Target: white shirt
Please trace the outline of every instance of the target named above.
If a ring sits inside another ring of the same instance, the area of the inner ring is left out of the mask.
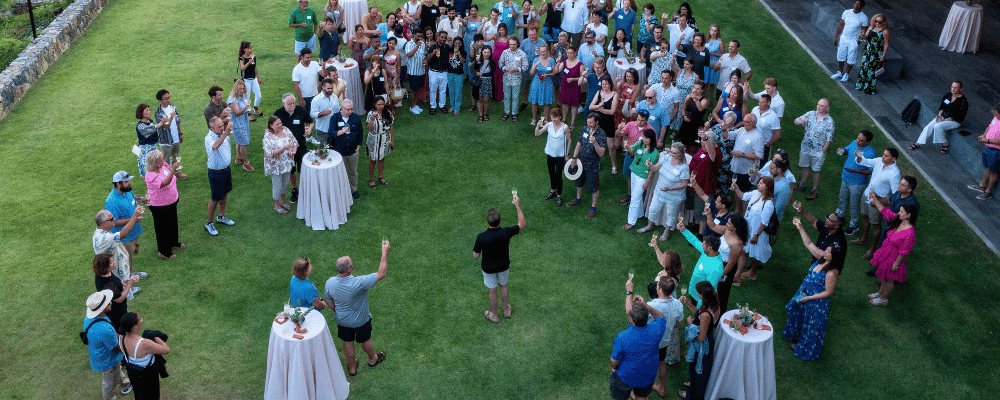
[[[853,9],[847,9],[842,14],[842,19],[845,23],[844,28],[841,34],[841,41],[854,41],[856,42],[859,37],[861,30],[868,25],[869,20],[868,19],[864,12],[854,13]]]
[[[775,90],[775,93],[771,100],[770,110],[774,111],[774,112],[778,118],[783,118],[785,103],[779,92]],[[762,91],[753,95],[754,99],[759,99],[761,95],[768,93],[766,91]]]
[[[457,17],[453,20],[452,20],[447,17],[443,17],[440,21],[438,25],[438,32],[445,31],[447,35],[449,42],[455,38],[456,36],[460,36],[461,28],[461,24]]]
[[[868,203],[870,191],[874,191],[877,196],[886,197],[897,191],[901,178],[899,170],[895,162],[887,167],[883,163],[881,157],[868,159],[864,159],[858,164],[870,167],[872,170],[870,181],[863,194],[864,201]]]
[[[547,136],[545,148],[544,150],[545,154],[551,157],[565,157],[568,151],[567,147],[566,132],[567,126],[564,122],[559,129],[554,128],[553,124],[549,123],[547,129]]]
[[[780,129],[780,122],[777,115],[770,108],[765,112],[762,115],[758,106],[753,108],[751,113],[757,117],[757,129],[761,131],[765,146],[772,139],[774,130]]]
[[[310,115],[314,120],[316,130],[329,133],[329,127],[331,116],[340,112],[340,105],[339,98],[335,95],[331,95],[328,99],[322,91],[315,97],[311,103]],[[319,113],[328,110],[332,111],[332,113],[323,117],[318,116]]]
[[[729,80],[730,74],[737,69],[741,70],[743,74],[752,71],[746,59],[739,53],[734,57],[730,57],[730,53],[724,53],[719,59],[720,66],[719,75],[719,80],[717,83],[717,87],[724,87]]]
[[[691,44],[695,32],[692,27],[688,25],[685,30],[681,30],[679,24],[668,24],[667,27],[669,31],[669,37],[670,51],[673,52],[677,50],[676,43],[683,34],[685,37],[681,43],[685,45]]]
[[[585,26],[585,33],[592,31],[594,32],[596,41],[602,44],[606,41],[608,36],[609,30],[607,26],[601,23],[596,24],[590,23]]]
[[[172,139],[172,143],[176,144],[180,142],[178,127],[178,118],[174,118],[171,122],[170,126],[170,130]],[[165,114],[169,117],[177,108],[171,104],[164,108]]]
[[[588,20],[589,11],[585,0],[565,0],[559,8],[563,13],[563,17],[561,25],[562,30],[572,34],[581,33]]]
[[[230,166],[231,159],[230,136],[226,137],[218,149],[213,149],[215,141],[218,140],[219,136],[210,130],[209,131],[204,140],[207,156],[207,168],[214,170],[224,169]]]
[[[318,92],[318,75],[322,67],[315,61],[311,61],[309,66],[303,66],[301,62],[296,63],[292,73],[292,82],[299,82],[299,89],[303,97],[314,97]]]

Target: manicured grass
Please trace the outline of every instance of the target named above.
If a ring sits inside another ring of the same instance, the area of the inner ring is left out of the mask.
[[[492,122],[477,125],[469,112],[459,117],[398,114],[396,148],[387,163],[388,186],[368,190],[362,163],[362,194],[340,230],[313,232],[291,216],[271,212],[269,177],[236,170],[227,214],[238,223],[212,239],[202,229],[208,195],[204,164],[202,112],[210,85],[229,87],[239,40],[251,40],[260,58],[265,112],[277,109],[280,95],[290,90],[291,32],[285,21],[294,4],[247,5],[241,2],[143,2],[127,0],[110,3],[82,38],[58,61],[0,126],[0,205],[8,222],[0,226],[0,270],[9,323],[0,329],[1,398],[97,398],[100,384],[78,339],[84,299],[93,291],[90,242],[93,215],[102,207],[114,171],[135,171],[133,110],[139,102],[153,103],[156,90],[167,87],[181,112],[187,139],[181,149],[190,179],[180,182],[181,239],[189,246],[172,261],[157,259],[152,221],[147,220],[136,267],[151,274],[129,309],[142,313],[147,327],[171,334],[170,377],[162,382],[164,398],[260,398],[263,388],[270,320],[286,298],[292,260],[309,256],[316,266],[311,280],[321,289],[339,256],[352,255],[359,273],[375,272],[381,236],[392,240],[388,278],[371,291],[375,346],[388,353],[388,362],[350,378],[353,398],[606,398],[611,341],[628,323],[622,311],[623,283],[629,267],[645,282],[659,269],[645,236],[621,231],[626,209],[616,203],[625,193],[624,179],[604,171],[598,218],[584,220],[585,207],[559,208],[541,199],[547,191],[542,139],[530,135],[526,115],[519,124],[501,123],[495,102]],[[910,279],[893,293],[889,307],[873,308],[864,299],[876,286],[857,246],[851,246],[848,263],[832,301],[825,350],[820,360],[805,363],[791,354],[784,339],[775,338],[777,386],[781,398],[984,398],[998,389],[996,360],[983,350],[993,348],[993,324],[999,317],[993,273],[998,261],[927,184],[921,184],[918,247],[909,259]],[[754,86],[775,75],[788,105],[780,147],[790,150],[795,165],[802,131],[789,121],[814,107],[816,99],[829,97],[838,126],[835,146],[847,145],[859,129],[875,129],[869,119],[832,83],[758,3],[730,3],[722,11],[715,2],[691,1],[701,26],[719,22],[725,39],[739,38],[755,72]],[[515,317],[493,326],[481,316],[488,304],[477,262],[470,255],[475,234],[485,229],[485,210],[498,207],[508,225],[515,219],[508,192],[515,185],[522,197],[529,227],[512,242],[511,298]],[[757,280],[733,291],[731,304],[748,302],[781,328],[786,315],[783,307],[804,277],[809,258],[788,218],[778,238],[775,254]],[[804,202],[806,210],[818,216],[835,209],[841,159],[830,152],[819,200]],[[689,270],[697,253],[676,234],[666,245],[678,251]],[[260,167],[263,123],[252,125],[251,160]],[[669,368],[669,391],[679,389],[687,374],[685,363]],[[52,383],[31,378],[59,373]],[[903,171],[915,173],[908,161],[900,160]],[[874,144],[880,149],[889,143],[879,135]]]

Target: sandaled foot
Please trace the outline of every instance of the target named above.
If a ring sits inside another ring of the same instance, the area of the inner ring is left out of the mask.
[[[660,236],[658,240],[661,242],[665,242],[669,239],[670,233],[669,235],[669,230],[665,230],[665,232],[661,235]]]
[[[732,286],[737,287],[741,287],[742,283],[741,280],[734,280],[732,284]]]
[[[571,124],[573,125],[570,125],[569,130],[571,131],[575,131],[576,127],[575,124]]]
[[[666,397],[666,393],[665,388],[662,384],[654,383],[652,386],[652,390],[653,390],[661,397]]]
[[[372,188],[376,188],[377,186],[376,181],[374,180],[370,180],[369,187]]]
[[[376,361],[373,363],[369,363],[368,366],[371,367],[375,367],[386,359],[386,353],[384,352],[379,352],[376,356]]]
[[[381,185],[386,185],[388,184],[386,180],[382,177],[380,177],[379,176],[378,181]]]
[[[795,350],[796,346],[795,344],[791,344],[790,347],[793,350]]]
[[[503,121],[507,121],[510,117],[510,115],[508,114],[504,114],[501,119]]]
[[[636,233],[642,234],[643,233],[649,232],[651,229],[652,228],[644,227],[637,230],[636,229]]]
[[[943,154],[948,154],[949,152],[949,145],[945,144],[946,145],[942,145],[942,147],[940,151]]]
[[[171,254],[171,256],[165,256],[161,253],[158,253],[158,256],[165,259],[172,259],[176,258],[176,254]]]
[[[635,225],[627,224],[621,227],[623,228],[621,229],[626,230],[631,230],[634,226]]]
[[[683,386],[687,388],[690,388],[691,384],[690,381],[688,381],[683,383]]]
[[[557,195],[555,191],[550,191],[544,198],[544,200],[549,200],[553,198]]]
[[[510,318],[511,316],[512,310],[512,306],[508,305],[504,310],[504,312],[503,314],[505,318]]]
[[[511,117],[512,122],[517,122],[518,120],[518,116],[516,114]]]
[[[613,165],[611,174],[613,175],[617,175],[618,171],[616,167],[615,168]]]
[[[851,240],[850,243],[863,246],[867,245],[866,240],[859,238],[860,239]]]
[[[757,275],[749,272],[745,272],[741,274],[741,279],[746,280],[750,280],[754,281],[757,279]]]
[[[477,122],[479,123],[483,123],[484,121],[482,116],[480,116],[477,118]]]
[[[625,205],[629,204],[631,200],[631,196],[627,196],[623,198],[619,201],[620,205]]]
[[[291,206],[287,204],[283,204],[280,206],[286,210],[291,210]]]
[[[277,214],[287,214],[288,211],[281,207],[275,207],[274,210]]]
[[[680,398],[685,399],[687,398],[687,392],[685,391],[680,391],[679,389],[678,393],[677,393]]]
[[[490,321],[496,324],[500,322],[499,318],[494,314],[490,311],[489,312],[488,310],[484,312],[485,317]]]
[[[179,246],[175,246],[172,248],[177,249],[185,249],[186,247],[186,245],[182,243],[181,242]]]

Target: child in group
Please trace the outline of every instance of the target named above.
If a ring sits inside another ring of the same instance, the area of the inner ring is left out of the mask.
[[[561,109],[557,107],[552,109],[549,113],[550,122],[539,121],[535,129],[535,137],[540,136],[543,132],[547,132],[546,145],[544,151],[547,157],[547,169],[550,180],[550,192],[543,199],[548,200],[554,197],[557,198],[556,207],[562,206],[563,202],[561,195],[563,183],[562,172],[566,162],[569,158],[568,153],[570,146],[571,137],[567,132],[567,125],[562,122],[563,114]]]

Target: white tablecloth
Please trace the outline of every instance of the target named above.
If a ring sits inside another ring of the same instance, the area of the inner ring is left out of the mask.
[[[348,39],[354,35],[354,28],[356,25],[361,23],[362,16],[368,12],[368,4],[367,0],[342,0],[338,3],[341,5],[343,12],[344,22],[342,26],[346,28],[346,32],[344,34]],[[343,43],[350,43],[346,38]],[[321,7],[325,6],[324,2]]]
[[[334,342],[325,318],[320,311],[314,310],[307,315],[303,325],[308,331],[302,335],[304,339],[293,339],[295,325],[290,321],[280,324],[273,321],[269,340],[264,399],[331,399],[342,400],[348,397],[350,384],[347,380]]]
[[[611,58],[606,64],[608,72],[612,78],[616,78],[620,74],[624,80],[624,74],[629,68],[633,68],[637,70],[639,77],[638,87],[641,88],[645,86],[647,82],[647,72],[645,63],[637,61],[636,63],[629,64],[626,59]],[[643,99],[640,95],[639,102]]]
[[[360,115],[365,115],[364,104],[364,90],[358,65],[355,60],[349,58],[344,62],[333,60],[333,65],[337,68],[338,76],[346,82],[345,98],[352,100],[355,108],[354,112]]]
[[[968,52],[974,53],[978,50],[979,36],[981,28],[983,7],[979,4],[975,4],[971,6],[967,5],[964,0],[960,0],[953,3],[939,39],[939,46],[944,50],[959,52],[963,53]]]
[[[716,335],[714,364],[709,379],[706,399],[730,398],[736,400],[757,400],[776,399],[776,392],[773,342],[774,328],[764,317],[757,323],[772,327],[770,331],[751,328],[745,336],[733,330],[724,320],[732,320],[736,310],[731,310],[722,315]]]
[[[342,224],[346,222],[353,200],[347,175],[342,156],[338,152],[330,151],[327,160],[321,160],[321,165],[312,165],[312,160],[320,160],[312,151],[303,158],[299,184],[300,193],[297,207],[296,218],[305,220],[306,225],[316,230],[322,230],[326,229],[335,230]]]

